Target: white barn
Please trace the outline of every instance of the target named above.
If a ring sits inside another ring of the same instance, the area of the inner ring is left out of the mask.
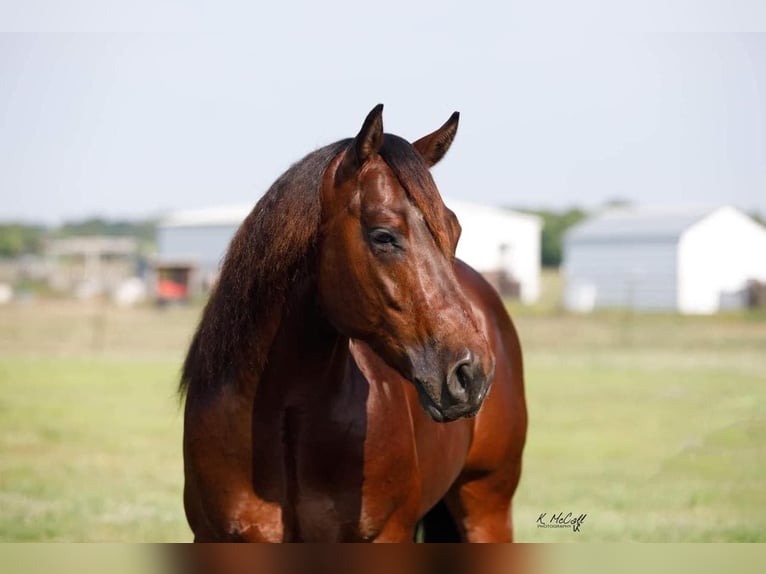
[[[487,277],[492,283],[494,274],[500,273],[514,281],[518,282],[521,302],[532,303],[538,299],[540,290],[542,220],[538,216],[509,210],[445,198],[445,203],[457,216],[462,228],[462,234],[455,254]]]
[[[542,222],[537,216],[459,201],[450,201],[445,199],[445,203],[456,213],[463,229],[456,255],[484,274],[497,287],[510,283],[517,286],[521,300],[527,303],[535,302],[539,294],[541,234]],[[230,241],[239,226],[252,208],[250,204],[205,209],[178,211],[164,218],[158,226],[158,262],[185,262],[194,266],[196,277],[194,284],[208,283],[217,272]]]
[[[710,314],[729,308],[743,307],[746,303],[746,288],[749,280],[766,281],[766,228],[735,208],[725,206],[720,208],[675,210],[665,209],[631,208],[607,211],[572,228],[565,236],[563,248],[565,288],[564,301],[566,309],[577,311],[589,311],[595,308],[629,308],[648,311],[674,311],[690,314]]]

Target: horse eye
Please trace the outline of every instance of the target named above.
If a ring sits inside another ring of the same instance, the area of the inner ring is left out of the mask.
[[[369,236],[371,242],[375,245],[381,247],[398,247],[397,238],[391,231],[380,228],[370,231]]]
[[[376,230],[371,233],[372,240],[376,243],[384,244],[389,243],[393,243],[395,240],[394,236],[389,232],[385,230]]]

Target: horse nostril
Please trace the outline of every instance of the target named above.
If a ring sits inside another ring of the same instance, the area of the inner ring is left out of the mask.
[[[466,356],[454,365],[450,371],[447,381],[447,389],[450,395],[454,400],[463,402],[467,400],[469,396],[471,387],[474,381],[476,375],[473,355],[469,352]]]
[[[465,362],[459,366],[456,372],[457,381],[463,390],[467,390],[468,387],[471,381],[470,367],[469,363]]]

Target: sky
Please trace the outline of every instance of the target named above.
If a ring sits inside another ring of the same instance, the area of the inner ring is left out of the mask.
[[[647,205],[729,204],[766,214],[766,2],[702,0],[623,2],[600,0],[428,2],[389,0],[385,3],[325,1],[236,2],[223,0],[215,3],[135,0],[127,9],[111,1],[0,0],[0,219],[54,223],[94,216],[121,218],[155,217],[176,209],[255,202],[281,172],[316,147],[355,134],[372,106],[384,102],[384,128],[412,141],[440,126],[455,109],[461,112],[460,128],[452,149],[433,173],[444,196],[494,205],[539,208],[595,207],[616,198]]]

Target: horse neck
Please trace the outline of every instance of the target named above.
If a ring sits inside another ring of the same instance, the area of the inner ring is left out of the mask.
[[[311,280],[304,280],[287,295],[273,342],[267,356],[266,363],[259,382],[260,387],[275,387],[288,400],[309,395],[317,398],[334,393],[343,379],[348,356],[348,339],[341,335],[324,317],[317,303],[317,294],[315,282]]]

